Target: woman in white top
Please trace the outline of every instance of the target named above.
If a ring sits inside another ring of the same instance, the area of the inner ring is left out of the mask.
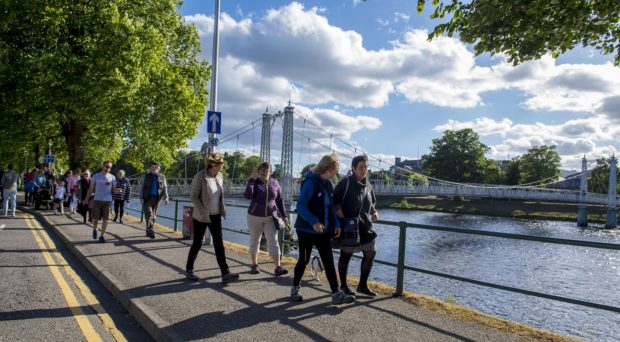
[[[222,283],[227,283],[239,279],[239,274],[231,273],[226,262],[225,249],[223,243],[221,218],[225,216],[225,210],[223,194],[223,177],[221,173],[224,163],[223,155],[219,153],[213,153],[205,159],[206,170],[199,171],[194,177],[191,184],[191,190],[190,195],[193,207],[193,212],[192,216],[193,220],[194,235],[192,245],[190,249],[186,266],[186,279],[197,282],[198,278],[193,272],[194,268],[194,263],[202,245],[203,238],[208,227],[211,234],[217,260],[222,276]]]

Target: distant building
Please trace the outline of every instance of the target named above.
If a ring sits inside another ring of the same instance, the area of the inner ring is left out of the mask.
[[[423,168],[424,161],[422,159],[412,160],[402,160],[401,157],[396,157],[395,160],[395,165],[390,167],[390,171],[393,172],[397,172],[396,168],[401,168],[410,171],[418,173],[424,173]]]
[[[506,172],[508,168],[509,160],[493,160],[496,165],[503,171]]]

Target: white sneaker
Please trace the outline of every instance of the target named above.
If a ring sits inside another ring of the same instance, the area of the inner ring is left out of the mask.
[[[302,301],[303,299],[303,297],[300,292],[300,287],[298,286],[293,286],[291,289],[291,300],[294,301]]]

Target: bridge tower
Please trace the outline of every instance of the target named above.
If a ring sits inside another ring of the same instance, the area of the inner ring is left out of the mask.
[[[284,197],[286,201],[287,211],[289,208],[293,198],[293,133],[294,108],[289,101],[288,106],[284,108],[283,135],[281,161],[282,170],[281,183]]]
[[[577,225],[580,227],[587,227],[587,206],[585,202],[585,198],[587,191],[587,175],[588,177],[587,168],[587,160],[585,156],[582,159],[582,166],[581,170],[582,172],[580,182],[580,197],[582,201],[579,205],[578,208]]]
[[[617,228],[617,218],[616,214],[617,200],[617,189],[616,191],[617,181],[616,177],[617,175],[617,159],[612,155],[610,162],[610,171],[608,192],[607,207],[607,218],[605,228]]]
[[[270,162],[270,155],[271,129],[271,125],[272,115],[268,113],[268,107],[265,112],[262,116],[262,126],[261,137],[260,158],[261,162]]]

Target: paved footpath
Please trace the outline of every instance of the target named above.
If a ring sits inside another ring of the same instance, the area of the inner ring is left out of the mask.
[[[203,247],[196,262],[196,274],[202,279],[194,284],[184,279],[184,267],[190,243],[170,232],[156,231],[156,239],[152,240],[146,237],[143,225],[138,223],[110,224],[106,233],[107,243],[100,243],[92,239],[92,227],[82,224],[79,216],[54,216],[49,210],[39,213],[28,210],[42,221],[44,226],[54,232],[99,281],[103,284],[156,341],[201,340],[215,338],[226,341],[299,341],[322,340],[379,341],[523,341],[528,339],[474,322],[455,318],[385,295],[374,298],[360,298],[354,304],[332,305],[327,285],[311,279],[308,271],[302,283],[303,302],[296,303],[289,301],[289,293],[292,282],[292,274],[277,278],[273,276],[271,264],[265,261],[262,269],[268,270],[258,275],[249,275],[248,258],[246,253],[227,250],[228,261],[232,271],[241,274],[238,282],[222,286],[212,246]],[[42,279],[31,285],[39,287],[50,280]],[[36,272],[38,268],[27,268],[28,272]]]
[[[150,341],[149,336],[118,302],[84,266],[65,248],[63,243],[43,228],[31,215],[18,211],[16,217],[0,217],[0,341],[132,341]]]

